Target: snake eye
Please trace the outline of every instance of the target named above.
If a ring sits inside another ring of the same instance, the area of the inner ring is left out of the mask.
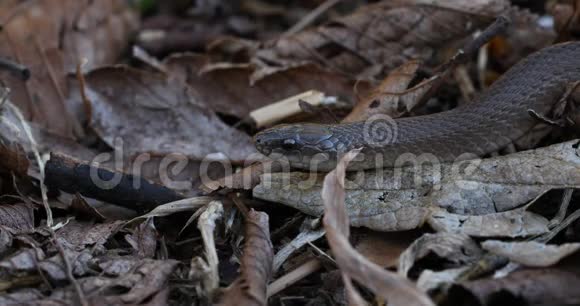
[[[296,143],[297,142],[293,139],[285,139],[282,143],[282,147],[287,150],[289,150],[293,149]]]

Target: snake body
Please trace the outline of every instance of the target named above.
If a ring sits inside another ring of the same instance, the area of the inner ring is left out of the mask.
[[[254,138],[257,150],[276,159],[285,158],[293,168],[329,171],[335,167],[340,156],[353,149],[360,149],[361,157],[349,164],[348,170],[357,170],[396,166],[409,158],[421,157],[436,158],[440,163],[489,154],[505,147],[524,136],[541,121],[530,114],[530,110],[539,115],[548,117],[564,94],[568,85],[580,79],[580,41],[549,46],[522,60],[505,73],[486,91],[471,102],[451,110],[435,114],[391,120],[385,117],[361,122],[334,124],[300,124],[280,125],[260,132]]]

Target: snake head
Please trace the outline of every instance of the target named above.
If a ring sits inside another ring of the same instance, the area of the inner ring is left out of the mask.
[[[331,129],[328,126],[316,124],[291,124],[289,125],[279,125],[261,132],[254,136],[254,142],[257,149],[263,154],[271,157],[277,159],[281,157],[287,158],[291,165],[302,168],[306,167],[310,161],[312,157],[318,154],[328,154],[335,151],[335,144],[332,140],[333,136]]]

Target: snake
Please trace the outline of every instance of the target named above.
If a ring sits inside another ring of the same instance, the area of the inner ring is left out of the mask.
[[[275,160],[286,160],[292,168],[322,171],[330,171],[335,168],[341,156],[352,150],[359,150],[359,156],[347,165],[347,170],[360,170],[401,166],[401,162],[413,158],[434,158],[441,163],[484,156],[502,150],[526,135],[538,124],[546,124],[539,119],[552,116],[570,85],[580,80],[580,42],[566,42],[543,48],[519,61],[473,100],[450,110],[426,115],[393,119],[386,115],[372,116],[364,121],[332,124],[299,123],[278,125],[264,130],[254,135],[254,144],[259,152]]]

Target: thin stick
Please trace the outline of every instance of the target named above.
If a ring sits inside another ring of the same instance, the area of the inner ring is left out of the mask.
[[[51,233],[54,243],[58,250],[63,260],[67,277],[73,286],[78,297],[79,301],[82,306],[88,306],[90,305],[86,299],[83,291],[78,282],[75,278],[72,271],[72,266],[66,255],[64,249],[58,240],[55,232],[51,229],[49,229]]]
[[[569,205],[571,200],[574,189],[569,188],[569,189],[564,190],[564,194],[563,194],[561,203],[558,211],[554,218],[549,222],[548,226],[549,228],[553,228],[559,224],[565,219],[568,208]]]
[[[294,284],[320,269],[322,265],[320,260],[316,258],[313,258],[300,266],[294,270],[281,277],[270,284],[267,291],[267,296],[270,297],[278,293]]]
[[[425,93],[418,105],[424,105],[435,93],[449,76],[452,71],[461,64],[466,63],[473,54],[495,36],[505,31],[510,23],[510,19],[504,16],[499,16],[494,22],[483,31],[480,35],[469,42],[461,49],[448,61],[437,69],[438,74],[430,90]]]
[[[37,163],[39,167],[40,177],[40,185],[42,201],[47,215],[47,226],[52,228],[53,222],[52,212],[48,203],[47,192],[47,188],[45,184],[45,164],[40,155],[38,150],[38,146],[32,134],[31,128],[28,124],[23,115],[18,108],[11,103],[6,103],[7,106],[11,108],[13,112],[19,120],[23,130],[28,139],[35,158]]]
[[[301,31],[307,27],[315,21],[318,17],[331,8],[340,2],[342,0],[327,0],[321,4],[304,17],[297,23],[284,33],[282,37],[291,35]]]

